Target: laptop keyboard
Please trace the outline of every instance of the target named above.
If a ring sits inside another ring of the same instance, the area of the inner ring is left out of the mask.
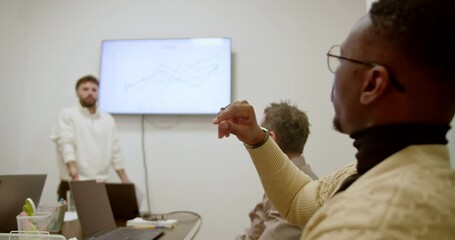
[[[90,238],[90,239],[103,240],[128,239],[128,237],[134,235],[139,229],[119,228],[117,228],[101,234],[97,234],[97,235]]]
[[[160,230],[153,230],[149,229],[147,230],[143,230],[137,233],[132,236],[131,236],[127,239],[134,240],[148,240],[157,239],[158,236],[160,236],[162,231]],[[151,237],[152,233],[152,231],[154,232],[153,237]]]
[[[148,230],[141,229],[125,228],[117,228],[103,234],[95,236],[89,239],[104,240],[117,240],[138,239],[136,240],[145,239],[154,239],[156,236],[152,233],[156,233],[156,235],[159,235],[159,231],[154,232],[154,231],[150,229]]]

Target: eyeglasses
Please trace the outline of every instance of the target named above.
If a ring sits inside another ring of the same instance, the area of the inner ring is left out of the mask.
[[[335,73],[341,63],[341,60],[344,60],[349,61],[355,63],[364,65],[368,67],[382,66],[385,67],[385,66],[372,62],[367,61],[363,61],[350,58],[342,57],[341,54],[341,46],[339,45],[335,45],[333,46],[332,46],[327,54],[327,62],[329,70],[333,73]],[[393,86],[400,92],[404,92],[404,88],[391,74],[390,80]]]

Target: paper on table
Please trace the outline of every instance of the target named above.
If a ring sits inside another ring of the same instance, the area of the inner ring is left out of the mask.
[[[177,223],[178,222],[177,219],[170,219],[154,221],[144,220],[143,218],[137,217],[131,220],[128,220],[126,226],[129,227],[148,227],[155,228],[153,227],[160,228],[170,228],[174,227]]]
[[[77,220],[78,219],[77,212],[71,212],[67,211],[66,213],[65,211],[64,220],[65,222]]]

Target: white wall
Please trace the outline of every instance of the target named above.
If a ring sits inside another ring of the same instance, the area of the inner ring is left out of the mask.
[[[79,1],[57,0],[0,0],[0,99],[3,114],[0,118],[0,174],[17,173],[47,173],[48,177],[41,201],[54,201],[58,180],[54,148],[49,138],[51,126],[60,108],[75,103],[74,82],[84,74],[99,74],[100,45],[102,39],[196,37],[231,37],[233,41],[233,84],[234,100],[248,99],[256,108],[258,117],[262,116],[262,109],[270,102],[288,98],[307,111],[312,125],[310,138],[305,151],[308,160],[318,175],[324,175],[353,160],[355,152],[348,137],[334,132],[331,126],[333,112],[330,101],[331,81],[333,77],[327,69],[325,54],[329,47],[342,41],[353,24],[365,11],[366,3],[358,0],[333,1],[327,0],[228,0],[224,1],[196,0],[145,0],[141,1],[111,0],[83,0]],[[211,124],[211,117],[181,117],[147,116],[145,120],[147,159],[152,210],[159,213],[180,210],[195,211],[203,216],[204,222],[197,239],[231,239],[249,225],[248,212],[261,197],[263,191],[254,168],[241,143],[234,138],[217,140],[216,127]],[[145,192],[141,147],[141,116],[115,116],[126,163],[126,169],[132,180]],[[111,181],[119,181],[114,174]],[[452,130],[451,139],[455,143]]]
[[[366,0],[366,7],[367,11],[370,9],[372,4],[378,0]]]

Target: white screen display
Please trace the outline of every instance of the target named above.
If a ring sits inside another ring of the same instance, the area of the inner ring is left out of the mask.
[[[161,39],[139,40],[104,40],[102,44],[99,106],[101,110],[115,114],[216,114],[222,106],[229,104],[231,100],[231,38],[189,38],[187,39]]]

